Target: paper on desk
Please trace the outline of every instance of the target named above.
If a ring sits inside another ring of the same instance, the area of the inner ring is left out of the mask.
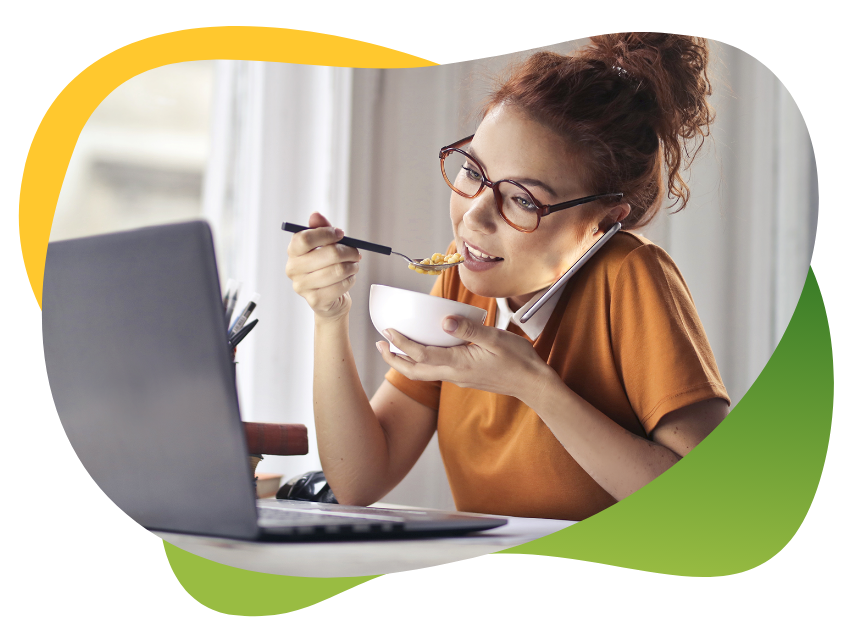
[[[492,529],[459,536],[454,539],[463,544],[491,544],[495,546],[506,547],[514,546],[537,539],[556,532],[576,523],[575,521],[518,517],[470,513],[473,515],[504,519],[508,521],[506,525]],[[427,508],[410,508],[406,506],[386,503],[376,503],[371,506],[398,509],[416,509],[434,511]]]
[[[559,531],[575,523],[575,521],[569,521],[534,518],[523,518],[506,516],[501,518],[506,518],[508,521],[506,525],[492,529],[470,534],[461,538],[461,542],[468,544],[494,544],[508,547],[525,543]]]
[[[389,539],[333,542],[271,542],[239,541],[174,533],[156,532],[159,536],[186,551],[222,564],[252,571],[289,576],[316,577],[342,577],[376,575],[418,569],[472,558],[510,548],[550,534],[571,525],[574,521],[567,521],[531,518],[503,517],[508,520],[506,525],[493,529],[460,536],[400,539]],[[394,507],[377,503],[376,507]]]

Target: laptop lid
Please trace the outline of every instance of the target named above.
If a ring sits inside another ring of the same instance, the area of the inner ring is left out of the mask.
[[[126,513],[148,529],[246,539],[269,538],[298,539],[408,535],[451,535],[505,525],[505,519],[418,510],[401,511],[264,500],[260,508],[263,517],[274,517],[258,526],[258,513],[238,401],[210,229],[206,222],[196,221],[50,243],[44,276],[42,327],[47,371],[58,414],[73,448],[96,483]]]
[[[43,289],[42,328],[46,366],[56,408],[68,438],[84,466],[106,495],[130,516],[147,528],[241,538],[258,538],[256,506],[243,428],[241,424],[210,227],[199,221],[49,243]]]

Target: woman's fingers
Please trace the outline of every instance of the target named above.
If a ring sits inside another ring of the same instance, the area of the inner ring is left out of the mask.
[[[360,264],[357,260],[342,262],[332,262],[325,264],[317,260],[309,260],[287,265],[287,274],[292,281],[296,294],[299,290],[318,289],[332,285],[350,276],[355,276],[360,270]],[[289,270],[291,266],[294,270],[291,274]]]
[[[383,331],[397,349],[409,356],[404,357],[389,352],[386,342],[377,343],[377,348],[385,362],[409,379],[423,381],[439,381],[452,383],[460,387],[467,387],[508,395],[541,386],[541,371],[546,366],[529,341],[516,334],[490,327],[484,329],[461,318],[454,318],[455,327],[444,325],[443,329],[454,328],[448,332],[457,337],[473,343],[445,348],[422,345],[412,341],[393,329]]]
[[[345,236],[343,231],[330,225],[325,217],[314,212],[309,219],[310,229],[304,230],[293,235],[288,246],[288,258],[286,266],[286,274],[292,281],[294,291],[306,299],[313,311],[322,316],[333,316],[346,313],[350,307],[350,299],[347,293],[355,281],[355,277],[359,270],[360,253],[357,249],[337,243]]]
[[[325,227],[331,227],[331,224],[325,216],[317,212],[312,212],[308,220],[308,225],[310,228]]]
[[[427,365],[415,362],[411,357],[398,354],[392,353],[389,348],[388,342],[382,341],[376,342],[376,347],[384,361],[391,367],[412,380],[419,380],[426,381],[441,380],[442,376],[438,374],[444,368],[437,366]]]
[[[409,339],[394,329],[387,329],[386,331],[393,345],[397,347],[415,362],[427,364],[432,362],[431,354],[434,355],[437,348],[421,345]]]
[[[388,342],[380,341],[376,344],[378,352],[385,362],[409,379],[416,381],[431,381],[452,380],[459,370],[443,363],[441,364],[416,362],[412,356],[390,353]],[[437,348],[429,347],[430,354],[453,351],[453,348]],[[392,342],[404,352],[408,351],[398,339],[398,343]],[[410,352],[415,350],[410,348]]]
[[[333,240],[296,256],[291,253],[296,248],[306,249],[310,244],[293,246],[293,241],[302,235],[313,230],[308,230],[294,235],[288,249],[289,255],[286,267],[286,275],[292,279],[296,276],[312,273],[331,266],[346,263],[358,263],[361,259],[361,255],[357,249],[349,246],[336,244],[337,239],[335,235],[331,237]],[[323,242],[321,237],[313,240],[313,242]]]
[[[387,331],[391,337],[391,340],[395,347],[406,353],[405,357],[401,355],[395,355],[405,362],[415,365],[421,365],[434,367],[447,366],[454,360],[454,354],[449,351],[453,348],[438,348],[434,346],[426,346],[415,342],[390,327]]]
[[[331,286],[359,273],[359,262],[343,262],[320,268],[312,272],[296,275],[293,279],[293,288],[299,294],[304,291],[308,291],[317,290]]]
[[[292,258],[301,256],[318,248],[338,242],[344,237],[344,231],[339,228],[333,227],[327,219],[319,213],[312,213],[308,220],[309,229],[293,234],[288,247],[288,256]]]
[[[288,246],[288,256],[295,257],[301,256],[319,247],[323,247],[337,242],[344,237],[344,233],[340,228],[328,227],[318,227],[301,231],[293,235]]]

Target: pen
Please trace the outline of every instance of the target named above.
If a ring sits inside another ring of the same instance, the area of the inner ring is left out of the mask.
[[[229,338],[241,330],[256,307],[257,302],[260,298],[260,294],[255,293],[252,297],[235,322],[229,329]]]
[[[234,280],[229,278],[227,281],[225,291],[222,302],[223,310],[224,313],[227,313],[229,299],[231,298],[232,291],[234,287]],[[228,325],[228,322],[225,323]]]
[[[226,309],[225,314],[226,323],[226,327],[230,326],[231,319],[238,297],[239,291],[241,284],[235,280],[233,288],[233,293],[229,299]]]
[[[232,349],[236,347],[248,334],[252,330],[260,320],[256,319],[246,325],[238,332],[234,334],[229,341]]]

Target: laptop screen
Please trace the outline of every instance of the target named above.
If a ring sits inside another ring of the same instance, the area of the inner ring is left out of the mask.
[[[200,221],[50,243],[45,268],[42,323],[46,365],[57,411],[73,448],[97,484],[125,512],[146,528],[245,538],[257,538],[256,512],[251,475],[238,406],[232,359],[229,351],[210,227]]]

